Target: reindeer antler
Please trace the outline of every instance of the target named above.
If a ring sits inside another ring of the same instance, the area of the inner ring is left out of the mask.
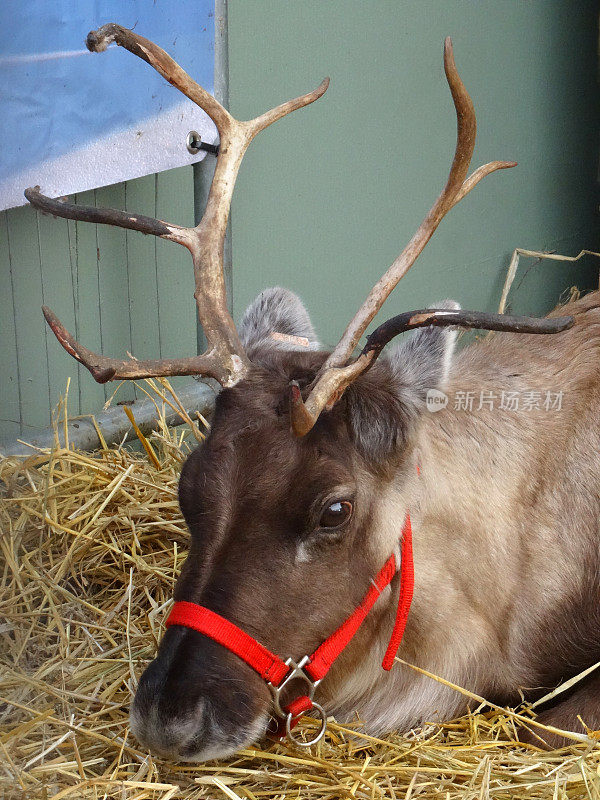
[[[308,398],[304,402],[299,392],[292,389],[291,413],[293,432],[299,436],[306,434],[313,426],[324,408],[333,406],[350,383],[371,366],[381,349],[366,349],[354,362],[349,361],[362,335],[396,285],[412,266],[447,212],[468,194],[481,179],[494,171],[516,166],[516,162],[494,161],[480,167],[467,177],[476,139],[476,119],[472,101],[456,69],[451,39],[447,37],[444,44],[444,69],[457,114],[457,141],[454,157],[446,185],[409,243],[372,289],[345,331],[339,342],[327,359],[310,387]],[[544,328],[545,321],[540,321],[535,332],[551,332]],[[453,321],[444,324],[459,324],[456,314]],[[419,312],[409,312],[409,316]]]
[[[96,354],[79,344],[49,309],[44,308],[45,318],[61,344],[70,354],[88,368],[98,382],[120,379],[199,374],[215,378],[224,386],[232,386],[246,374],[249,364],[227,306],[223,266],[223,248],[232,195],[239,167],[248,145],[260,131],[293,111],[308,105],[323,95],[330,83],[327,77],[315,91],[284,103],[249,121],[237,121],[218,101],[192,79],[168,54],[154,43],[130,30],[112,23],[89,33],[86,44],[90,51],[103,52],[112,41],[144,60],[211,117],[217,128],[220,140],[217,162],[205,211],[199,224],[193,228],[182,227],[147,217],[114,210],[80,206],[49,198],[40,193],[39,187],[27,189],[24,195],[34,207],[59,217],[113,225],[150,234],[179,243],[190,251],[194,267],[196,304],[208,345],[205,354],[187,358],[144,361],[114,359]]]

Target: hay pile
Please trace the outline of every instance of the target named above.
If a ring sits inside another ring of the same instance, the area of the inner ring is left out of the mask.
[[[487,710],[407,737],[392,735],[380,740],[332,723],[324,742],[309,752],[273,744],[244,752],[225,763],[190,765],[162,762],[140,749],[128,730],[128,709],[138,675],[155,651],[170,602],[174,581],[185,558],[188,538],[178,509],[176,491],[179,468],[189,449],[203,434],[195,424],[184,433],[163,429],[137,453],[115,447],[88,454],[66,448],[0,463],[0,477],[4,485],[0,514],[0,798],[24,798],[115,798],[124,799],[265,798],[600,798],[600,748],[581,742],[554,754],[515,744],[515,718],[510,712]],[[155,386],[160,404],[169,398],[165,387]]]

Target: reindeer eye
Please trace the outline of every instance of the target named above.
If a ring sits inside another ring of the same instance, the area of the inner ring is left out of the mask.
[[[352,514],[353,508],[351,502],[346,500],[332,502],[322,511],[319,523],[320,527],[326,529],[331,529],[338,528],[349,520]]]

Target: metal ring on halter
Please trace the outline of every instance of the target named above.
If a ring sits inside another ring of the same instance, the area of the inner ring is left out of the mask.
[[[285,726],[287,738],[300,747],[309,747],[319,742],[324,736],[327,726],[327,717],[323,708],[321,705],[313,701],[311,710],[317,710],[320,721],[320,726],[319,730],[315,736],[307,741],[300,740],[294,736],[291,726],[293,720],[296,719],[291,712],[287,713]]]
[[[282,694],[287,687],[294,681],[299,680],[304,682],[305,686],[300,694],[304,694],[312,701],[316,689],[321,680],[314,680],[304,671],[304,667],[310,660],[308,656],[304,656],[297,664],[292,658],[288,658],[284,663],[290,668],[282,682],[275,686],[269,680],[267,683],[273,699],[274,712],[279,719],[284,720],[288,713],[287,709],[282,706],[281,699]]]

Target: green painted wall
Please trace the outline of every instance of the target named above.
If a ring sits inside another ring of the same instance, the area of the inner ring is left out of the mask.
[[[457,64],[477,109],[479,131],[474,166],[493,159],[517,159],[519,167],[488,177],[442,224],[420,259],[384,307],[385,317],[451,295],[466,307],[496,309],[510,254],[516,246],[575,254],[581,248],[598,249],[595,185],[597,154],[597,4],[588,0],[353,0],[286,2],[279,0],[229,0],[230,99],[232,113],[244,119],[314,87],[328,74],[332,86],[322,99],[264,131],[250,147],[241,170],[233,206],[234,305],[237,315],[264,286],[283,284],[301,293],[326,343],[334,343],[369,288],[407,242],[444,184],[454,148],[455,118],[442,67],[442,40],[449,33],[453,38]],[[591,287],[597,283],[597,266],[590,261],[576,265],[524,262],[511,299],[515,312],[539,312],[549,309],[566,286]]]
[[[139,358],[188,355],[196,351],[196,318],[193,275],[189,254],[183,248],[157,238],[110,227],[55,219],[26,206],[0,213],[0,441],[7,441],[48,425],[51,410],[65,390],[70,375],[69,411],[73,415],[98,411],[116,388],[114,382],[101,386],[60,347],[45,324],[40,308],[43,303],[51,307],[81,342],[108,355],[124,356],[127,350]],[[194,222],[193,168],[185,167],[77,195],[75,201],[85,204],[111,206],[190,225]],[[116,400],[132,399],[135,393],[132,385],[122,384]]]

